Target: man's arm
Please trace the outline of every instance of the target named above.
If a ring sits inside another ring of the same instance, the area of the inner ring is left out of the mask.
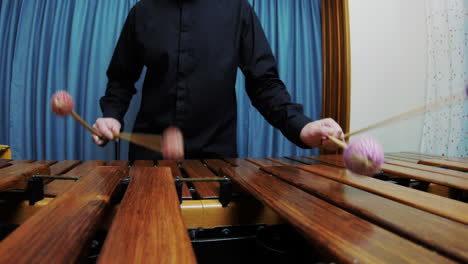
[[[107,71],[108,82],[105,94],[100,100],[101,109],[103,113],[103,117],[96,120],[94,126],[102,134],[104,138],[93,137],[94,141],[100,145],[104,145],[109,140],[114,139],[113,134],[119,132],[125,114],[128,109],[132,97],[136,92],[134,84],[140,77],[143,66],[141,59],[137,53],[138,47],[135,30],[136,10],[134,6],[129,13],[124,25]]]

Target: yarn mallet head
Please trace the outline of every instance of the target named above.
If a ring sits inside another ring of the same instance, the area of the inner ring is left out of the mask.
[[[51,101],[51,106],[52,110],[56,115],[64,117],[70,115],[75,119],[82,125],[92,133],[100,137],[102,136],[97,130],[89,126],[77,113],[73,111],[74,104],[72,96],[68,92],[64,91],[58,91],[52,96]]]
[[[344,161],[347,169],[355,173],[363,175],[371,176],[379,172],[384,161],[384,155],[383,148],[379,142],[372,137],[363,135],[355,138],[351,140],[344,152]]]
[[[64,91],[58,91],[52,96],[51,101],[51,106],[52,110],[56,115],[64,117],[72,113],[74,105],[73,99],[71,95],[68,92]]]
[[[379,142],[373,138],[369,136],[360,136],[353,139],[350,144],[346,144],[345,142],[331,136],[328,136],[329,140],[330,140],[339,146],[344,149],[344,162],[347,169],[355,173],[363,175],[371,176],[379,172],[381,167],[384,160],[384,156],[383,149]]]

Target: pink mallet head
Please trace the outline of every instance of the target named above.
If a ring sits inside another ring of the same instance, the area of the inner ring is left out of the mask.
[[[349,144],[344,153],[344,161],[347,168],[354,173],[364,175],[371,176],[379,172],[384,161],[384,155],[383,148],[379,142],[373,138],[369,136],[360,136],[353,139]]]
[[[163,132],[162,139],[162,151],[164,159],[175,160],[181,160],[184,156],[184,144],[183,137],[182,133],[179,128],[175,127],[169,127]]]
[[[52,111],[57,115],[61,116],[65,116],[69,114],[73,111],[74,104],[73,99],[69,93],[65,91],[58,91],[52,96],[51,103]]]

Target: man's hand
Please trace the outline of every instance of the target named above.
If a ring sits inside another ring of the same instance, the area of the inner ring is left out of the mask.
[[[308,123],[301,131],[300,138],[302,142],[310,147],[322,147],[327,150],[332,151],[337,150],[338,146],[329,140],[327,136],[332,136],[341,140],[344,140],[344,135],[342,130],[340,126],[333,119],[329,118],[323,119]]]
[[[119,139],[113,136],[116,134],[120,133],[121,125],[119,121],[113,118],[98,118],[94,124],[93,123],[93,128],[95,128],[102,136],[103,137],[99,137],[95,135],[92,135],[92,139],[97,145],[102,146],[106,145],[109,140],[113,140],[117,141]]]

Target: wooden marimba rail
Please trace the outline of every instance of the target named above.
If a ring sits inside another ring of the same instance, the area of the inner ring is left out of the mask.
[[[77,181],[57,180],[45,182],[44,193],[48,198],[33,206],[15,202],[13,206],[6,201],[0,204],[0,223],[20,223],[19,227],[0,243],[0,263],[45,263],[49,262],[66,263],[79,261],[86,253],[88,242],[98,227],[104,224],[109,226],[108,234],[98,258],[99,263],[128,263],[143,262],[195,263],[196,259],[186,228],[226,226],[235,225],[289,223],[305,237],[312,247],[324,253],[325,259],[346,263],[445,263],[468,262],[468,204],[463,202],[374,178],[351,174],[344,169],[341,156],[329,156],[256,159],[224,159],[169,161],[136,161],[130,166],[127,161],[89,161],[82,163],[78,161],[0,161],[0,190],[5,194],[14,189],[27,189],[28,179],[35,174],[81,177]],[[465,172],[438,168],[418,164],[418,158],[435,158],[412,153],[392,153],[387,156],[383,171],[391,178],[406,178],[445,186],[464,194],[467,178]],[[235,183],[233,190],[245,194],[224,207],[218,202],[220,186],[213,182],[192,182],[184,185],[181,194],[183,202],[179,205],[174,182],[174,177],[211,178],[228,176]],[[118,207],[112,206],[111,196],[119,192],[122,179],[129,176],[130,180]],[[244,195],[252,195],[257,200],[245,199]],[[463,163],[462,159],[455,162]]]

